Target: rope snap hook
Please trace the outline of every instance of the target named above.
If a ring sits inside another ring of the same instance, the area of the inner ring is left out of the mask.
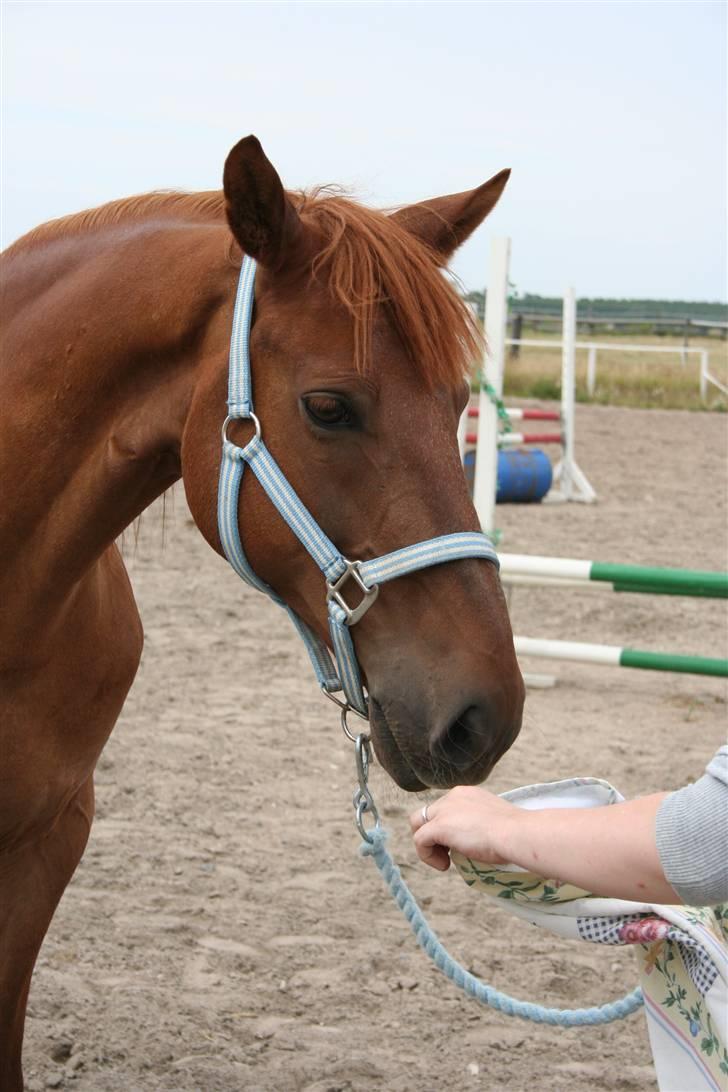
[[[358,785],[353,795],[353,806],[355,810],[355,819],[358,830],[364,840],[371,845],[373,841],[372,834],[382,828],[379,813],[368,785],[368,776],[372,755],[370,737],[364,733],[360,733],[355,740],[356,762]],[[367,828],[364,822],[364,818],[367,813],[373,819],[373,825]]]

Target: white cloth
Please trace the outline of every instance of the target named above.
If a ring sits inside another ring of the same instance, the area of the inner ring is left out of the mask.
[[[728,1085],[728,907],[700,908],[647,904],[594,896],[572,885],[533,875],[514,865],[494,866],[478,863],[453,852],[452,859],[468,885],[498,898],[499,904],[518,917],[565,937],[609,945],[634,945],[645,1002],[645,1013],[660,1092],[722,1092]],[[616,803],[624,799],[609,783],[593,778],[576,778],[554,783],[527,786],[503,794],[512,804],[529,809],[594,807]]]

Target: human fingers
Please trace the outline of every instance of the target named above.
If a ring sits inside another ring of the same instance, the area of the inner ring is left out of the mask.
[[[412,833],[417,832],[426,822],[431,821],[434,817],[434,804],[430,803],[426,803],[425,805],[410,814],[409,819],[410,826]]]
[[[437,841],[435,837],[428,830],[428,825],[424,824],[415,834],[414,839],[416,851],[420,859],[426,864],[440,871],[446,871],[450,866],[450,857],[448,848]]]

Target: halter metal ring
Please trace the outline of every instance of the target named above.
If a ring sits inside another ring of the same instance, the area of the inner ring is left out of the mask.
[[[367,709],[367,713],[363,714],[358,710],[345,701],[340,700],[336,695],[326,689],[322,683],[321,688],[323,694],[339,707],[341,714],[341,726],[344,733],[351,742],[356,743],[357,737],[348,726],[347,719],[348,713],[351,712],[368,723],[369,720],[368,699],[365,695]]]
[[[227,434],[227,429],[230,422],[234,420],[248,420],[253,423],[255,430],[255,439],[261,440],[261,425],[259,420],[255,413],[251,412],[245,417],[234,416],[230,415],[226,416],[221,429],[221,434],[223,443],[233,441],[228,441]]]
[[[365,583],[360,573],[360,561],[350,561],[344,558],[345,570],[336,581],[326,581],[327,593],[327,602],[333,600],[339,605],[346,615],[346,623],[349,627],[359,621],[375,601],[379,593],[379,585],[375,584],[370,587]],[[356,607],[350,607],[345,601],[341,592],[341,588],[351,577],[363,593],[363,598]]]

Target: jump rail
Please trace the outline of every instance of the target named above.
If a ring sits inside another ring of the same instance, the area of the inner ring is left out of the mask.
[[[541,444],[554,444],[561,445],[563,441],[563,433],[531,433],[511,432],[499,435],[497,441],[499,447]],[[467,433],[465,438],[468,445],[476,445],[478,438],[476,433]]]
[[[561,414],[557,411],[545,410],[534,408],[507,408],[506,411],[510,420],[526,420],[557,421],[561,421]],[[479,408],[476,406],[470,406],[467,411],[467,416],[471,418],[479,418]]]
[[[500,555],[501,575],[504,581],[513,583],[522,582],[536,584],[580,584],[594,582],[611,584],[614,591],[653,594],[693,596],[712,598],[728,598],[728,573],[718,572],[605,563],[587,560],[554,558],[504,553]]]
[[[515,636],[514,641],[516,653],[521,655],[642,669],[722,677],[728,677],[728,659],[720,659],[697,656],[643,651],[625,647]]]
[[[524,583],[545,586],[611,586],[613,591],[649,594],[676,595],[723,599],[728,598],[728,573],[721,572],[642,566],[515,554],[500,554],[501,577],[506,584]],[[728,677],[728,659],[647,651],[609,645],[523,637],[514,637],[516,652],[521,655],[643,669],[723,677]]]

